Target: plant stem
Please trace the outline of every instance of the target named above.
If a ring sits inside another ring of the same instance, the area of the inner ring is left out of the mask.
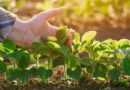
[[[36,61],[36,66],[38,70],[39,68],[39,58],[37,58]],[[38,75],[38,82],[40,82],[40,77]]]
[[[13,68],[16,69],[15,61],[13,60],[12,59]]]
[[[52,59],[50,59],[52,58],[48,59],[48,69],[51,69],[52,67]]]
[[[39,68],[39,58],[40,57],[36,56],[36,67]]]
[[[49,58],[48,61],[48,69],[51,69],[52,67],[52,58]],[[48,84],[49,83],[50,79],[49,77],[47,80]]]
[[[36,60],[36,67],[39,68],[39,60]]]
[[[64,64],[64,76],[66,80],[67,77],[66,70],[67,72],[66,68],[66,64]]]

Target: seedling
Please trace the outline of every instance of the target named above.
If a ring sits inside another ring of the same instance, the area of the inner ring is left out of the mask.
[[[77,33],[75,33],[73,43],[70,47],[66,45],[67,35],[69,31],[70,30],[65,27],[61,27],[56,33],[56,37],[52,37],[42,36],[41,40],[43,41],[41,42],[33,42],[32,44],[33,48],[31,50],[27,48],[17,48],[13,42],[9,40],[6,40],[2,43],[0,43],[0,71],[6,73],[6,78],[9,80],[14,81],[14,80],[18,82],[19,83],[23,82],[26,83],[28,82],[28,78],[32,77],[33,78],[38,78],[39,81],[43,81],[44,82],[49,81],[49,79],[52,75],[53,73],[52,68],[61,65],[65,66],[64,67],[64,75],[65,79],[78,80],[83,76],[85,76],[91,79],[107,80],[108,82],[112,81],[117,83],[121,83],[126,86],[130,85],[129,84],[127,80],[124,81],[123,76],[125,76],[129,77],[130,75],[130,70],[129,72],[130,64],[130,42],[128,39],[124,39],[118,40],[120,41],[110,39],[100,42],[95,39],[96,35],[96,31],[89,31],[85,33],[82,37]],[[4,61],[4,59],[8,59],[11,63],[11,67],[7,66]],[[29,67],[30,61],[35,63],[34,67]],[[41,60],[47,60],[47,64],[46,62],[44,66],[43,64],[45,63],[40,63]]]

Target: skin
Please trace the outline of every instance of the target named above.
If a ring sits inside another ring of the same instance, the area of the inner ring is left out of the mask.
[[[55,36],[58,29],[58,27],[54,26],[49,24],[48,21],[49,19],[58,15],[61,15],[64,11],[65,8],[63,7],[59,7],[61,8],[57,8],[53,10],[42,12],[41,12],[35,16],[30,19],[31,20],[25,21],[21,20],[17,18],[10,33],[8,34],[7,38],[12,40],[15,43],[20,46],[24,46],[28,47],[31,46],[32,42],[36,41],[38,42],[42,41],[40,39],[41,35],[46,34],[44,35],[51,36]],[[74,30],[71,30],[67,35],[67,39],[66,43],[67,45],[71,45],[72,43],[72,38],[74,34]]]

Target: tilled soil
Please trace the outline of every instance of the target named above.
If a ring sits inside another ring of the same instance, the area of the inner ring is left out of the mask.
[[[86,79],[78,81],[61,80],[57,80],[47,83],[38,82],[37,80],[33,79],[29,80],[27,84],[15,84],[14,82],[10,82],[6,80],[2,79],[0,81],[0,90],[130,90],[130,86],[128,87],[126,87],[119,85],[114,86],[114,85],[106,83],[102,81],[96,80],[88,80]]]
[[[54,68],[55,73],[54,71],[54,73],[50,79],[51,79],[51,81],[46,83],[40,82],[35,78],[29,78],[28,82],[25,84],[18,84],[15,82],[8,81],[5,79],[5,75],[4,74],[0,74],[0,90],[130,90],[130,86],[128,87],[122,86],[124,85],[118,84],[114,85],[114,84],[106,82],[107,81],[93,80],[85,78],[82,78],[78,81],[73,81],[64,79],[63,74],[63,68],[64,67],[60,66],[56,68]]]

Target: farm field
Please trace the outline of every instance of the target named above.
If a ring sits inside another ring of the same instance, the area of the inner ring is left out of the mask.
[[[0,6],[18,15],[18,18],[25,20],[29,20],[33,16],[39,12],[63,6],[64,5],[68,6],[62,15],[55,18],[50,19],[49,21],[52,25],[59,26],[58,30],[55,36],[41,36],[41,42],[32,42],[31,47],[21,47],[16,45],[12,40],[6,39],[0,43],[0,90],[130,90],[130,1],[128,0],[123,1],[119,0],[69,0],[26,0],[0,0]],[[68,38],[67,35],[72,29],[76,31],[73,36],[73,40],[72,44],[68,45],[67,42]]]

